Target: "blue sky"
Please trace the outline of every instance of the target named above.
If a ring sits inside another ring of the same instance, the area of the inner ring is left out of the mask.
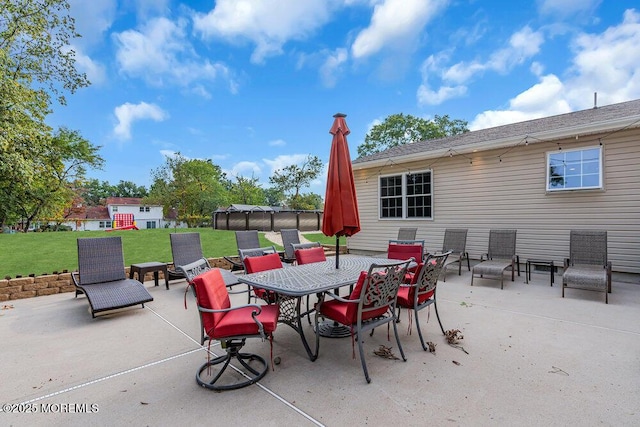
[[[103,171],[90,171],[88,176],[116,184],[122,179],[150,187],[152,171],[165,164],[165,157],[178,152],[189,158],[211,159],[230,176],[258,177],[264,187],[275,169],[299,162],[311,153],[328,162],[333,113],[344,112],[351,131],[348,139],[353,159],[368,130],[391,114],[402,113],[428,118],[438,114],[468,121],[472,130],[593,107],[593,93],[597,91],[599,106],[640,98],[640,5],[630,0],[195,0],[70,0],[77,30],[84,36],[74,42],[78,68],[87,74],[93,85],[68,96],[68,106],[55,106],[48,124],[77,130],[100,149],[106,163]],[[306,190],[324,195],[324,176]]]

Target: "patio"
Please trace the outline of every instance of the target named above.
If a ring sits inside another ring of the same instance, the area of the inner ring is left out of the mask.
[[[569,289],[562,300],[560,281],[550,288],[548,275],[533,273],[531,283],[524,284],[524,273],[513,282],[505,279],[505,289],[500,291],[498,282],[479,279],[470,287],[471,272],[464,272],[460,277],[452,271],[438,287],[439,312],[445,329],[460,329],[465,337],[460,343],[469,354],[446,344],[433,313],[427,324],[427,309],[422,312],[425,339],[437,344],[435,355],[422,351],[416,331],[407,336],[407,312],[403,312],[399,330],[408,361],[390,360],[372,354],[380,345],[395,346],[393,339],[387,341],[387,330],[378,330],[364,341],[372,384],[365,381],[358,358],[352,359],[351,339],[321,339],[319,360],[310,362],[296,332],[281,324],[275,334],[273,355],[282,359],[257,385],[220,394],[200,388],[193,377],[207,355],[199,344],[199,322],[193,294],[187,294],[188,310],[183,308],[184,286],[173,284],[170,290],[144,283],[155,299],[143,308],[131,308],[92,320],[86,299],[69,293],[7,302],[0,312],[0,333],[2,337],[0,401],[11,404],[29,403],[24,408],[38,413],[0,413],[3,425],[121,425],[128,423],[151,425],[241,424],[246,425],[427,425],[638,425],[640,414],[640,389],[638,385],[640,358],[640,290],[636,277],[614,277],[613,290],[607,306],[602,294]],[[250,339],[245,350],[269,357],[269,343]],[[245,303],[246,296],[233,296],[235,304]],[[48,404],[54,413],[41,413]]]

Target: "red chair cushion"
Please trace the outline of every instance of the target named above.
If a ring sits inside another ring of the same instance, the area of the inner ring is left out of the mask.
[[[245,268],[247,273],[253,273],[275,269],[279,268],[283,268],[281,260],[277,253],[274,253],[261,256],[248,257],[244,258],[244,262]]]
[[[194,285],[196,290],[196,294],[198,305],[205,308],[217,310],[220,309],[225,309],[230,307],[230,302],[229,295],[220,271],[216,267],[200,275],[196,276],[193,280]],[[204,313],[203,311],[202,316],[203,328],[207,331],[214,328],[216,324],[220,322],[226,313]]]
[[[245,269],[247,273],[255,273],[274,269],[283,268],[283,265],[280,256],[276,253],[273,253],[265,255],[244,258]],[[272,291],[268,291],[264,289],[253,287],[254,294],[258,297],[269,302],[276,302],[276,293]]]
[[[256,309],[251,307],[242,307],[227,313],[212,331],[207,330],[208,335],[213,338],[218,339],[226,338],[234,336],[258,335],[258,326],[253,319],[251,313]],[[263,325],[265,334],[272,333],[276,328],[279,315],[279,305],[274,304],[270,305],[261,305],[262,312],[256,317]]]
[[[326,258],[324,250],[322,247],[312,247],[314,248],[298,249],[295,251],[295,255],[296,261],[299,265],[326,261]]]
[[[414,303],[415,287],[404,285],[399,288],[397,300],[397,306],[405,308],[414,308]],[[433,296],[434,292],[431,291],[427,293],[419,296],[418,300],[419,304],[422,304]]]
[[[320,305],[320,313],[323,315],[344,325],[352,325],[357,323],[357,319],[358,303],[347,303],[336,300],[329,300]],[[354,300],[359,299],[368,274],[367,272],[362,271],[354,288],[348,299]],[[366,320],[383,315],[387,310],[386,306],[382,308],[369,312],[363,314],[363,320]]]
[[[201,312],[203,327],[209,337],[220,339],[235,336],[258,335],[258,326],[250,314],[256,309],[252,307],[242,307],[228,312],[218,313]],[[231,307],[228,293],[223,279],[218,269],[212,269],[198,276],[193,279],[196,290],[198,305],[204,308],[213,309],[226,309]],[[279,313],[279,305],[263,305],[261,313],[256,317],[263,325],[265,334],[271,333],[276,329]]]
[[[423,257],[423,246],[415,244],[406,244],[388,243],[388,252],[387,256],[389,259],[406,260],[413,258],[417,262],[421,262]],[[416,271],[416,267],[409,267],[408,271],[412,273]],[[410,278],[406,277],[405,281]]]

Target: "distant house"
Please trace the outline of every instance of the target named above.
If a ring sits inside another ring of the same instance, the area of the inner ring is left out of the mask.
[[[63,224],[72,227],[73,230],[107,230],[119,226],[113,222],[120,216],[124,216],[131,217],[135,224],[140,229],[151,229],[155,228],[176,227],[176,221],[175,216],[167,218],[163,217],[163,210],[162,206],[156,205],[144,205],[141,198],[133,198],[111,197],[106,199],[106,206],[92,207],[87,207],[82,210],[82,206],[74,208],[74,213]],[[181,228],[186,226],[178,223],[177,227]]]
[[[608,255],[615,271],[640,274],[640,99],[618,104],[480,130],[445,138],[403,145],[353,161],[362,231],[348,239],[349,249],[355,252],[385,251],[388,239],[395,238],[399,227],[418,227],[417,237],[425,240],[429,252],[441,250],[445,228],[468,228],[467,250],[472,258],[478,258],[487,251],[489,230],[493,228],[517,229],[517,251],[523,261],[528,258],[552,259],[560,264],[569,255],[569,229],[602,229],[608,231]]]

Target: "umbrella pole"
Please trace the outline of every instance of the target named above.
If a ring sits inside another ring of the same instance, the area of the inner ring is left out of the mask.
[[[340,254],[339,245],[339,237],[340,236],[336,235],[336,267],[334,268],[338,269],[339,267],[339,252]]]

